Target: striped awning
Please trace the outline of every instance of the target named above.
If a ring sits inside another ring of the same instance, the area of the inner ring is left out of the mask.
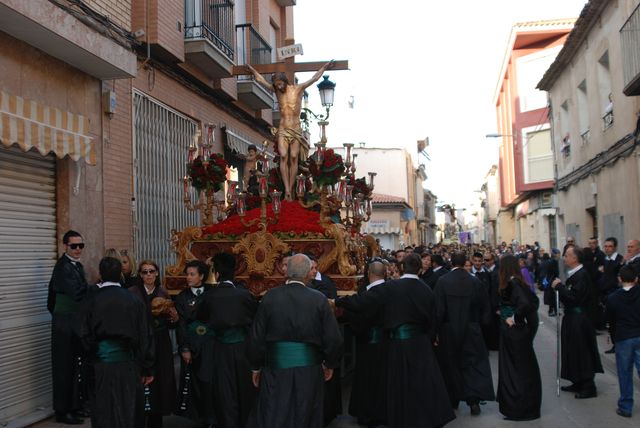
[[[253,144],[260,150],[262,149],[262,144],[258,143],[252,143],[249,139],[244,137],[238,133],[227,128],[225,129],[226,137],[226,143],[228,148],[238,153],[246,156],[248,153],[248,147]],[[272,161],[275,155],[268,151],[266,156]]]
[[[96,165],[96,155],[89,132],[89,121],[86,117],[48,106],[0,91],[0,142],[7,147],[16,144],[25,152],[35,147],[43,156],[51,152],[61,159],[67,155],[75,161],[84,158],[89,165]]]

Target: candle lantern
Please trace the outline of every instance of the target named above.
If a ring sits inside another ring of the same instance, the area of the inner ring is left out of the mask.
[[[346,188],[346,192],[345,197],[344,199],[346,204],[349,205],[353,202],[353,196],[352,194],[353,190],[353,186],[351,185],[347,185]]]
[[[297,197],[301,198],[304,196],[306,189],[306,182],[305,184],[306,179],[304,175],[301,174],[296,177],[296,193]]]
[[[368,172],[369,178],[369,189],[372,190],[374,189],[374,177],[378,174],[375,172]]]
[[[344,143],[343,145],[345,149],[345,157],[344,161],[346,168],[349,168],[351,164],[351,151],[354,145],[353,143]]]
[[[239,216],[244,217],[246,213],[245,196],[247,195],[243,192],[242,192],[240,193],[239,193],[237,198],[236,205],[237,212]]]
[[[259,173],[258,181],[259,183],[259,192],[260,196],[264,198],[267,197],[268,193],[268,185],[267,178],[263,173]]]
[[[272,207],[275,214],[279,214],[281,209],[281,192],[274,190],[273,189],[271,193]]]
[[[318,166],[322,165],[324,161],[324,155],[325,143],[317,143],[315,144],[316,150],[316,162]]]
[[[337,200],[341,202],[345,199],[346,187],[346,181],[345,179],[341,179],[338,183],[337,191],[336,192],[336,196]]]

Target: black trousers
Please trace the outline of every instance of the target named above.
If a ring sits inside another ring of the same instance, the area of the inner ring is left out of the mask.
[[[52,331],[51,342],[53,393],[53,409],[58,414],[63,414],[79,410],[83,404],[82,384],[81,346],[80,341],[74,330],[75,316],[63,314],[54,314],[52,320]]]

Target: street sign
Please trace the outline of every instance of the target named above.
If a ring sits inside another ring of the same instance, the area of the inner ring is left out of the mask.
[[[292,57],[296,55],[303,55],[303,49],[301,44],[296,44],[287,46],[277,48],[277,55],[280,60]]]

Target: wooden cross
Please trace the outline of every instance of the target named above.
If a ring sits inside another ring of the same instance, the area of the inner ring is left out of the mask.
[[[290,57],[281,62],[266,64],[251,64],[256,71],[261,74],[276,73],[284,72],[291,84],[295,84],[295,72],[309,72],[318,70],[327,62],[307,62],[295,63],[295,57]],[[246,65],[233,66],[233,75],[250,75],[252,74]],[[330,70],[348,70],[348,60],[342,60],[338,61],[334,61],[334,63]],[[294,44],[294,39],[288,39],[284,42],[286,46]]]

